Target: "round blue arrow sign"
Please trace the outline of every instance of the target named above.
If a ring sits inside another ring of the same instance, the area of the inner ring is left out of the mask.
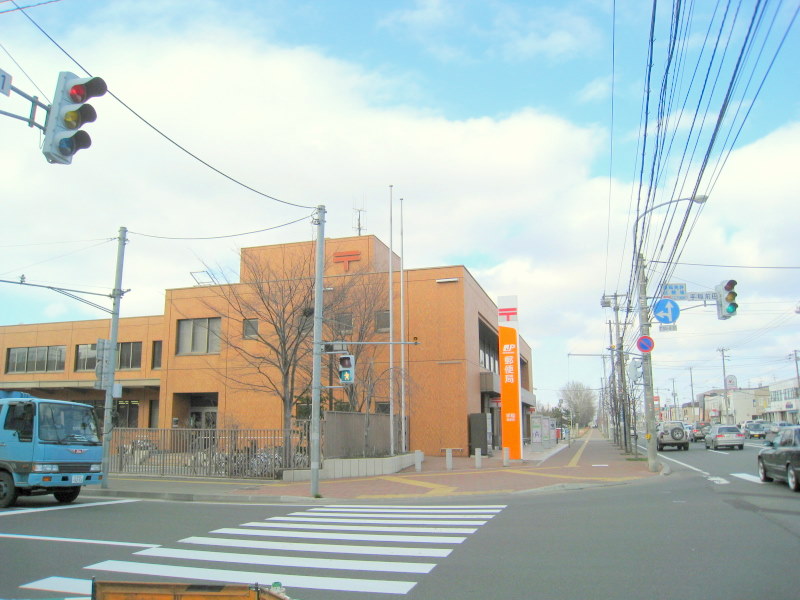
[[[680,309],[678,304],[674,300],[667,298],[662,298],[655,303],[653,307],[653,314],[660,323],[667,324],[671,324],[678,320],[680,313]]]

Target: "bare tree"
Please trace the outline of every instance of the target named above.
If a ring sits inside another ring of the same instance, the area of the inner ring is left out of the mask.
[[[241,389],[259,389],[276,394],[282,400],[284,429],[290,429],[294,401],[310,386],[310,365],[312,352],[314,267],[313,256],[291,257],[276,261],[274,257],[268,258],[258,253],[242,253],[242,282],[218,286],[213,288],[224,301],[226,318],[228,323],[221,334],[223,344],[238,356],[237,366],[219,372],[230,384]]]
[[[575,425],[580,427],[588,425],[594,419],[596,408],[595,395],[593,391],[580,382],[570,382],[559,391],[559,398],[568,408],[573,417]]]

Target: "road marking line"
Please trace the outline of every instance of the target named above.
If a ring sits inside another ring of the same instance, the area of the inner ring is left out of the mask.
[[[439,557],[448,557],[452,550],[443,548],[386,547],[374,546],[359,546],[336,544],[299,543],[291,542],[248,540],[225,538],[217,538],[198,536],[178,540],[182,543],[227,547],[247,548],[263,550],[279,550],[297,552],[309,551],[317,553],[356,554],[390,556]]]
[[[217,534],[240,535],[259,537],[275,537],[296,538],[338,540],[379,542],[439,543],[462,543],[466,538],[457,536],[425,536],[354,534],[338,533],[330,533],[314,531],[306,532],[257,530],[259,531],[237,528],[222,528],[210,532]]]
[[[766,482],[761,481],[759,477],[748,473],[731,473],[731,476],[736,477],[741,479],[759,484],[762,484]]]
[[[360,512],[381,513],[398,513],[413,514],[420,513],[431,514],[429,513],[438,514],[444,513],[451,514],[476,513],[484,513],[489,512],[500,513],[507,505],[495,505],[475,506],[468,508],[463,508],[456,506],[409,507],[395,506],[387,506],[378,508],[368,505],[343,505],[343,506],[312,508],[308,509],[307,512],[315,512],[319,511],[330,512],[348,512],[356,510]]]
[[[357,592],[367,592],[405,595],[415,586],[417,582],[384,580],[374,580],[295,575],[286,573],[270,573],[211,569],[170,565],[144,564],[125,561],[107,560],[84,568],[89,569],[129,574],[157,576],[184,579],[192,579],[252,585],[254,582],[279,581],[287,588],[301,588]]]
[[[33,589],[45,591],[81,594],[91,594],[91,580],[61,577],[49,577],[20,586],[20,588],[27,589]]]
[[[100,502],[86,503],[77,504],[62,506],[56,506],[36,508],[18,509],[11,509],[4,512],[0,512],[0,517],[15,515],[20,514],[35,513],[56,510],[64,510],[84,508],[126,503],[139,502],[139,499],[122,499],[118,500],[112,500]]]
[[[729,484],[730,482],[722,477],[718,477],[714,476],[715,477],[708,477],[708,480],[715,484],[722,485]]]
[[[240,524],[244,527],[253,527],[283,529],[306,529],[343,531],[384,532],[425,533],[446,533],[471,534],[476,532],[478,528],[426,527],[409,527],[395,526],[383,527],[379,526],[339,525],[331,525],[317,524],[311,525],[300,523],[277,523],[269,521],[263,522],[251,522]]]
[[[640,477],[627,476],[629,477],[598,477],[590,476],[568,475],[563,475],[533,471],[527,471],[508,469],[506,472],[531,476],[535,476],[548,478],[563,479],[579,481],[593,481],[616,482],[638,479]]]
[[[394,562],[367,560],[356,560],[325,558],[307,558],[292,556],[260,555],[243,553],[177,549],[160,547],[144,550],[134,553],[141,556],[182,559],[239,564],[302,568],[307,569],[326,569],[425,574],[433,570],[436,563]]]
[[[567,467],[573,467],[577,466],[577,464],[590,440],[590,437],[587,438],[574,456],[567,465]]]
[[[17,534],[10,534],[0,533],[0,538],[4,538],[21,539],[37,541],[60,542],[91,544],[115,546],[135,547],[140,548],[154,548],[160,546],[156,544],[149,544],[126,542],[77,538],[71,538],[29,535]]]
[[[382,514],[355,512],[348,512],[344,513],[336,512],[326,512],[299,511],[290,513],[288,517],[304,517],[303,521],[308,517],[316,519],[319,518],[332,519],[338,522],[351,522],[343,517],[352,518],[358,518],[359,522],[370,523],[392,523],[390,519],[399,520],[413,524],[411,520],[426,519],[439,519],[443,520],[454,519],[490,519],[497,514],[449,514],[445,513],[427,514],[406,514],[400,513]],[[288,520],[287,517],[282,517],[281,520]]]
[[[471,520],[447,521],[435,519],[425,520],[381,519],[373,519],[365,518],[359,519],[314,517],[286,516],[284,517],[273,517],[269,521],[282,522],[321,523],[362,524],[384,524],[407,525],[447,525],[478,526],[486,524],[488,520]]]

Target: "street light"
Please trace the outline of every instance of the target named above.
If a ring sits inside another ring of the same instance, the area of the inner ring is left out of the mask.
[[[645,438],[647,443],[648,467],[651,472],[656,472],[658,468],[655,432],[655,414],[653,400],[653,381],[651,356],[649,352],[642,352],[643,387],[644,393],[646,432]],[[643,254],[638,252],[638,269],[640,318],[640,336],[649,336],[650,328],[647,299],[647,283]],[[693,197],[675,199],[655,205],[639,214],[634,224],[633,235],[633,246],[635,252],[636,232],[639,220],[649,213],[656,209],[667,205],[685,201],[692,203],[702,204],[709,198],[704,195],[691,196]]]

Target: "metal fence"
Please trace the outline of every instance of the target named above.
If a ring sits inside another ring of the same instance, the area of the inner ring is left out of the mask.
[[[110,472],[115,473],[207,477],[265,478],[278,479],[285,469],[309,469],[309,421],[298,421],[294,427],[288,430],[238,429],[223,430],[197,429],[173,429],[117,428],[113,429],[110,456]]]
[[[403,446],[401,437],[402,427],[400,418],[396,416],[392,421],[387,413],[372,413],[325,411],[322,423],[322,453],[327,458],[368,458],[388,456],[391,454],[390,443],[390,423],[394,423],[394,430],[395,452],[399,452]]]

